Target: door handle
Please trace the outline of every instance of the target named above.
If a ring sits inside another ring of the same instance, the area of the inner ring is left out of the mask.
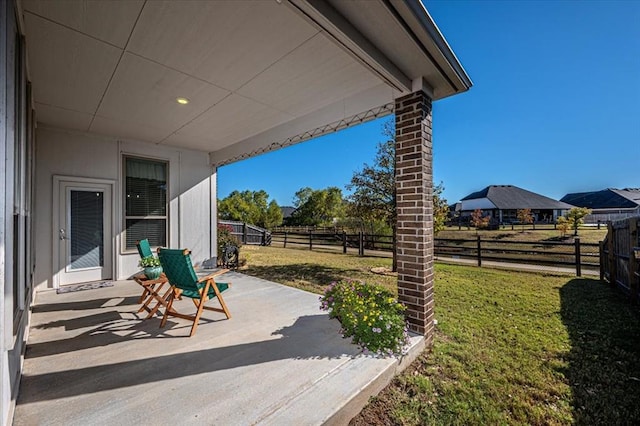
[[[59,231],[59,239],[61,240],[65,240],[67,239],[66,235],[65,230],[61,228]]]

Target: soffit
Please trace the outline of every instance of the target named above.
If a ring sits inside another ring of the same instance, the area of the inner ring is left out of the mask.
[[[390,84],[376,68],[378,64],[367,63],[330,31],[300,11],[295,5],[308,0],[257,1],[74,1],[22,0],[29,67],[38,122],[49,125],[212,152],[250,152],[260,145],[274,142],[273,138],[284,138],[329,124],[328,120],[338,120],[387,105],[407,90],[406,85]],[[434,72],[416,48],[410,46],[382,1],[353,4],[342,12],[375,44],[380,42],[385,54],[411,76],[424,71],[431,84],[440,87],[438,72]],[[191,102],[184,107],[175,102],[177,97],[187,97]],[[372,28],[389,28],[387,41],[387,30],[372,34]]]
[[[418,9],[422,8],[418,1],[412,0],[405,2],[401,0],[396,0],[385,2],[373,2],[369,0],[353,0],[349,1],[329,0],[332,6],[343,16],[368,40],[405,75],[411,80],[422,78],[426,80],[433,90],[432,97],[437,100],[468,89],[459,81],[445,58],[434,41],[427,35],[411,12],[409,5],[413,3]]]

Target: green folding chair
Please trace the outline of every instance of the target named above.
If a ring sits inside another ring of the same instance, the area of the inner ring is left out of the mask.
[[[231,286],[227,283],[217,283],[213,277],[226,273],[228,269],[221,270],[202,278],[198,279],[192,264],[189,250],[183,249],[170,249],[158,248],[158,255],[165,274],[173,290],[169,295],[165,312],[160,326],[164,327],[169,316],[173,316],[193,321],[190,336],[194,335],[204,309],[224,313],[228,319],[232,318],[221,294]],[[173,308],[173,301],[179,297],[190,297],[197,308],[196,314],[188,315],[177,312]],[[221,308],[205,306],[205,302],[214,298],[218,298]]]
[[[150,279],[143,273],[139,273],[132,278],[144,288],[138,302],[142,305],[138,311],[139,312],[146,310],[150,314],[145,318],[151,318],[158,310],[162,306],[166,307],[169,291],[165,291],[161,296],[160,292],[161,290],[167,282],[167,277],[163,274],[159,277],[155,279]],[[147,238],[142,240],[137,242],[136,247],[141,259],[154,256]],[[153,301],[157,303],[152,307],[150,306]]]
[[[153,256],[153,253],[150,246],[148,239],[144,239],[136,243],[136,247],[139,253],[141,259],[142,259]]]

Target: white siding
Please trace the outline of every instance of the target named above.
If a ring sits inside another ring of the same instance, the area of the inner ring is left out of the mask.
[[[193,253],[193,261],[200,262],[215,255],[215,247],[212,241],[212,225],[211,214],[215,214],[216,194],[211,194],[212,183],[215,179],[213,168],[209,165],[207,153],[187,150],[135,141],[124,141],[92,134],[49,128],[39,128],[35,139],[37,146],[36,207],[38,213],[36,221],[36,285],[40,288],[52,288],[52,248],[55,236],[52,221],[52,206],[53,176],[58,175],[111,180],[115,182],[114,203],[114,247],[115,279],[126,279],[139,270],[137,266],[138,252],[123,252],[121,238],[123,227],[122,194],[122,155],[131,155],[169,161],[169,221],[168,246],[175,248],[189,248]]]

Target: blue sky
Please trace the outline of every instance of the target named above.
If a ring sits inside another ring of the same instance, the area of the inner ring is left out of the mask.
[[[568,193],[603,189],[609,187],[640,187],[640,1],[623,1],[424,1],[425,5],[475,84],[467,93],[435,102],[433,107],[434,181],[444,183],[446,200],[453,202],[490,184],[512,184],[557,199]],[[381,133],[384,118],[274,152],[222,167],[218,172],[219,199],[236,190],[264,190],[281,205],[291,205],[295,191],[306,186],[318,189],[334,186],[344,189],[354,172],[373,160],[377,143],[384,139]]]

